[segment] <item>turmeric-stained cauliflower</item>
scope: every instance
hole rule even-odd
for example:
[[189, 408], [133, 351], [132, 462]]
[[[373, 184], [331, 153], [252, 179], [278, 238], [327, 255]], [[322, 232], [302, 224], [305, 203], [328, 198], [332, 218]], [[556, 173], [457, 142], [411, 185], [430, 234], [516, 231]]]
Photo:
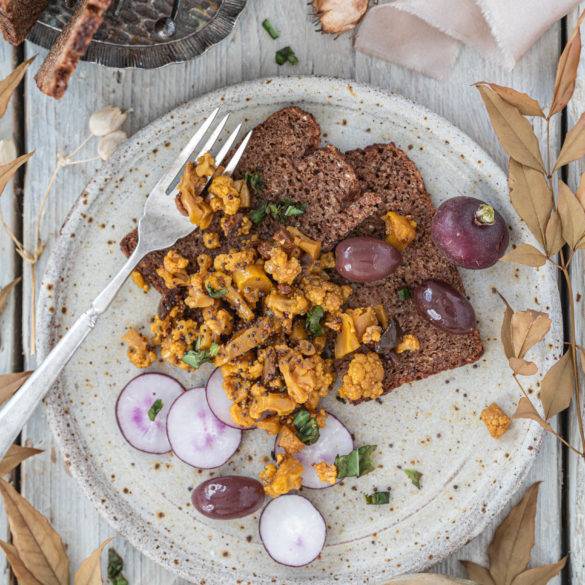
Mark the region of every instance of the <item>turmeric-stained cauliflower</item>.
[[305, 314], [309, 307], [309, 303], [303, 294], [299, 291], [294, 291], [289, 295], [283, 295], [274, 290], [265, 298], [265, 304], [266, 308], [271, 310], [277, 317], [290, 317]]
[[289, 257], [285, 250], [278, 246], [275, 246], [269, 252], [269, 259], [265, 262], [264, 267], [265, 271], [272, 276], [275, 281], [282, 284], [292, 284], [296, 278], [301, 272], [302, 269], [299, 260], [293, 256]]
[[209, 187], [209, 192], [211, 196], [210, 203], [211, 208], [215, 211], [222, 211], [227, 215], [235, 215], [238, 211], [240, 207], [240, 194], [233, 179], [229, 176], [225, 175], [218, 175], [213, 178]]
[[287, 454], [293, 455], [299, 452], [303, 449], [305, 445], [298, 437], [296, 433], [292, 430], [290, 426], [287, 425], [282, 427], [278, 439], [278, 445], [284, 449]]
[[251, 249], [246, 249], [240, 251], [234, 250], [230, 250], [229, 253], [221, 254], [215, 257], [213, 264], [215, 270], [226, 272], [233, 272], [237, 270], [246, 268], [249, 265], [254, 263], [256, 256], [255, 250]]
[[264, 485], [264, 490], [267, 495], [271, 497], [277, 497], [291, 491], [300, 489], [303, 470], [302, 464], [294, 458], [287, 455], [278, 454], [276, 464], [270, 464], [266, 466], [259, 476]]
[[341, 286], [333, 283], [322, 276], [314, 274], [311, 274], [303, 278], [300, 284], [302, 290], [307, 298], [313, 305], [322, 307], [326, 312], [333, 313], [338, 313], [351, 294], [352, 290], [351, 286], [345, 285]]
[[186, 269], [189, 263], [189, 260], [183, 257], [177, 252], [174, 250], [170, 250], [165, 256], [163, 262], [163, 266], [157, 269], [157, 274], [164, 280], [166, 288], [172, 289], [178, 286], [187, 286], [189, 282], [189, 277]]
[[351, 361], [347, 373], [344, 375], [339, 393], [339, 397], [353, 401], [376, 398], [382, 395], [383, 389], [384, 369], [380, 357], [374, 352], [356, 354]]
[[130, 361], [138, 368], [145, 368], [150, 366], [156, 359], [156, 354], [152, 349], [148, 342], [147, 338], [135, 329], [129, 329], [123, 337], [123, 341], [128, 345], [128, 349], [127, 354]]
[[480, 417], [486, 426], [491, 436], [495, 438], [499, 438], [507, 432], [511, 424], [511, 419], [501, 408], [497, 403], [492, 403], [482, 411]]
[[323, 461], [312, 465], [316, 473], [320, 480], [326, 483], [333, 484], [337, 481], [337, 467], [333, 464], [329, 464]]

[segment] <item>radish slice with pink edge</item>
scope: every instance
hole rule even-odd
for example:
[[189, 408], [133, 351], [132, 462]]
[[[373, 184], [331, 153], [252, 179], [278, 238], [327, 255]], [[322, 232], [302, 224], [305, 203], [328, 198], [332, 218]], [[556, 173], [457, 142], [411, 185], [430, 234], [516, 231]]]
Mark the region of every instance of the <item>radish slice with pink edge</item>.
[[117, 422], [122, 434], [129, 444], [141, 451], [154, 454], [163, 454], [172, 450], [167, 436], [167, 417], [172, 405], [178, 397], [184, 393], [184, 387], [175, 379], [167, 375], [156, 373], [145, 373], [134, 378], [126, 385], [119, 395], [115, 409]]
[[260, 537], [267, 552], [278, 563], [293, 567], [306, 565], [313, 561], [322, 551], [326, 536], [326, 524], [323, 517], [317, 508], [305, 497], [294, 494], [287, 494], [274, 499], [266, 505], [260, 517], [259, 526]]
[[239, 447], [241, 440], [241, 431], [226, 425], [215, 416], [207, 404], [205, 388], [196, 388], [185, 392], [177, 398], [170, 410], [167, 420], [167, 433], [172, 450], [176, 456], [184, 462], [194, 467], [209, 469], [217, 467], [227, 462]]
[[220, 368], [216, 368], [212, 373], [206, 385], [206, 397], [210, 408], [214, 415], [227, 426], [243, 430], [255, 428], [253, 426], [249, 427], [241, 426], [233, 420], [230, 410], [233, 402], [227, 395], [224, 389], [224, 382], [222, 373]]
[[[307, 445], [299, 452], [293, 456], [303, 464], [302, 486], [307, 488], [322, 489], [336, 485], [321, 481], [317, 475], [313, 465], [322, 462], [333, 464], [337, 455], [348, 455], [354, 448], [353, 440], [349, 431], [333, 414], [327, 413], [325, 426], [319, 429], [319, 438], [313, 445]], [[279, 446], [277, 437], [275, 445], [275, 453], [284, 453], [283, 449]]]

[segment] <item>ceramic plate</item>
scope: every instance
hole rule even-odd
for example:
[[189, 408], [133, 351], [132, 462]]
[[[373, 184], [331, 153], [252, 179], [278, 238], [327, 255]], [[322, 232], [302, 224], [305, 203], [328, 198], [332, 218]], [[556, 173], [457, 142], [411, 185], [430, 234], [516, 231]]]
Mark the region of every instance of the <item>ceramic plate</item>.
[[[303, 490], [322, 512], [329, 526], [326, 545], [320, 558], [307, 567], [293, 569], [278, 565], [267, 556], [258, 537], [258, 514], [236, 521], [216, 522], [196, 514], [190, 503], [191, 489], [209, 476], [236, 473], [256, 476], [270, 457], [273, 440], [262, 432], [246, 432], [239, 452], [222, 468], [209, 472], [188, 467], [172, 456], [149, 456], [133, 450], [120, 435], [113, 415], [116, 398], [125, 383], [139, 372], [128, 363], [121, 338], [127, 326], [147, 326], [158, 304], [157, 293], [144, 293], [129, 282], [67, 368], [47, 401], [50, 423], [73, 473], [102, 514], [141, 551], [194, 583], [213, 575], [213, 585], [241, 582], [302, 584], [379, 583], [396, 574], [419, 570], [441, 559], [478, 534], [514, 493], [533, 460], [542, 435], [537, 424], [517, 421], [499, 442], [491, 438], [479, 418], [480, 411], [494, 400], [511, 414], [518, 399], [498, 338], [503, 310], [496, 286], [516, 308], [538, 305], [549, 312], [555, 324], [561, 323], [554, 271], [544, 267], [537, 271], [500, 263], [486, 271], [463, 271], [463, 280], [477, 313], [486, 350], [480, 362], [404, 386], [380, 400], [351, 407], [328, 398], [326, 406], [354, 432], [357, 444], [378, 444], [376, 459], [381, 467], [367, 476], [326, 490]], [[532, 240], [509, 206], [505, 175], [473, 141], [443, 119], [404, 98], [343, 80], [301, 77], [258, 80], [208, 94], [178, 108], [139, 132], [87, 187], [67, 219], [46, 275], [39, 314], [43, 317], [39, 343], [44, 353], [117, 271], [124, 260], [117, 242], [136, 225], [146, 195], [201, 121], [218, 103], [232, 113], [231, 125], [242, 120], [249, 129], [280, 107], [295, 103], [313, 113], [321, 125], [325, 139], [344, 150], [392, 140], [405, 149], [419, 167], [435, 205], [454, 195], [472, 195], [496, 204], [510, 224], [513, 242]], [[366, 506], [363, 497], [375, 488], [393, 489], [390, 506]], [[203, 368], [194, 376], [173, 373], [189, 388], [203, 384], [211, 370]], [[542, 345], [531, 358], [548, 368], [560, 346], [551, 351]], [[402, 472], [406, 466], [423, 472], [422, 489], [418, 491]], [[561, 339], [556, 324], [550, 338]], [[169, 371], [161, 364], [153, 370]]]

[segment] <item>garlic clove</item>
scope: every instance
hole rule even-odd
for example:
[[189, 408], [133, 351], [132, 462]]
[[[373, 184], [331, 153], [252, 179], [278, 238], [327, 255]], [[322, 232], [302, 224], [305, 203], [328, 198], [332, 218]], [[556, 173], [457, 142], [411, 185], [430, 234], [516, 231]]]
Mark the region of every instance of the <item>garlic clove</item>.
[[324, 33], [339, 34], [353, 29], [358, 23], [368, 9], [368, 0], [313, 0], [313, 8], [321, 24], [321, 29]]
[[107, 106], [93, 113], [89, 119], [89, 129], [92, 135], [100, 137], [107, 135], [118, 130], [122, 125], [128, 116], [128, 112], [122, 111], [119, 107], [111, 106]]
[[97, 147], [99, 157], [106, 162], [121, 144], [127, 140], [127, 134], [120, 130], [118, 130], [101, 137]]

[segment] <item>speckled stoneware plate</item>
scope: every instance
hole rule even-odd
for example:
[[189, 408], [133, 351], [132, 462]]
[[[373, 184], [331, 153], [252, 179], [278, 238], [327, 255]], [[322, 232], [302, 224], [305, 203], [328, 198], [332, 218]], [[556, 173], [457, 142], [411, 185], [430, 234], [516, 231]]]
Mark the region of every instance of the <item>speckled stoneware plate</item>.
[[[517, 422], [499, 442], [490, 437], [478, 416], [483, 407], [495, 400], [511, 414], [518, 397], [498, 339], [503, 306], [495, 291], [496, 286], [516, 308], [539, 306], [549, 312], [555, 324], [550, 339], [560, 339], [560, 312], [553, 270], [544, 267], [537, 271], [500, 263], [487, 271], [464, 271], [462, 276], [478, 317], [486, 352], [480, 362], [404, 386], [378, 401], [352, 406], [327, 398], [326, 406], [354, 432], [357, 444], [378, 444], [376, 458], [381, 468], [359, 480], [351, 479], [328, 490], [302, 490], [322, 512], [328, 524], [327, 543], [318, 561], [297, 570], [278, 565], [267, 556], [258, 537], [258, 514], [235, 521], [217, 522], [200, 516], [189, 503], [192, 488], [211, 475], [238, 473], [256, 476], [269, 458], [273, 442], [264, 432], [246, 432], [240, 450], [225, 466], [212, 472], [192, 469], [172, 456], [150, 456], [137, 452], [124, 441], [115, 423], [114, 406], [119, 391], [138, 372], [127, 361], [121, 338], [127, 326], [147, 326], [158, 304], [157, 293], [144, 293], [129, 282], [68, 367], [46, 403], [50, 422], [73, 473], [102, 514], [142, 552], [193, 582], [272, 584], [382, 583], [394, 575], [416, 571], [438, 561], [478, 534], [514, 493], [533, 460], [541, 438], [539, 427], [529, 421]], [[472, 140], [440, 117], [407, 100], [363, 85], [333, 79], [297, 77], [254, 81], [207, 94], [171, 112], [135, 135], [90, 184], [69, 215], [42, 286], [40, 346], [43, 354], [116, 272], [124, 260], [117, 243], [135, 225], [147, 193], [204, 117], [219, 104], [232, 113], [231, 125], [242, 120], [249, 129], [279, 108], [294, 103], [313, 113], [322, 126], [324, 139], [346, 150], [378, 142], [396, 141], [418, 165], [435, 204], [455, 195], [472, 195], [496, 204], [511, 227], [513, 242], [532, 240], [508, 204], [506, 176]], [[390, 506], [366, 506], [362, 495], [376, 488], [392, 488]], [[560, 350], [558, 342], [552, 350], [541, 345], [531, 358], [547, 368]], [[211, 371], [206, 367], [193, 376], [176, 374], [187, 387], [202, 385]], [[400, 467], [414, 467], [424, 474], [420, 492], [409, 482]], [[160, 364], [153, 370], [169, 371]]]
[[[159, 19], [172, 15], [174, 0], [114, 0], [101, 26], [89, 46], [83, 59], [114, 67], [155, 68], [192, 59], [223, 39], [232, 31], [238, 17], [246, 5], [247, 0], [181, 0], [174, 24], [174, 29], [170, 36], [167, 29], [156, 26]], [[69, 21], [77, 6], [75, 0], [55, 0], [50, 3], [29, 35], [29, 40], [47, 49], [51, 47], [64, 27]]]

